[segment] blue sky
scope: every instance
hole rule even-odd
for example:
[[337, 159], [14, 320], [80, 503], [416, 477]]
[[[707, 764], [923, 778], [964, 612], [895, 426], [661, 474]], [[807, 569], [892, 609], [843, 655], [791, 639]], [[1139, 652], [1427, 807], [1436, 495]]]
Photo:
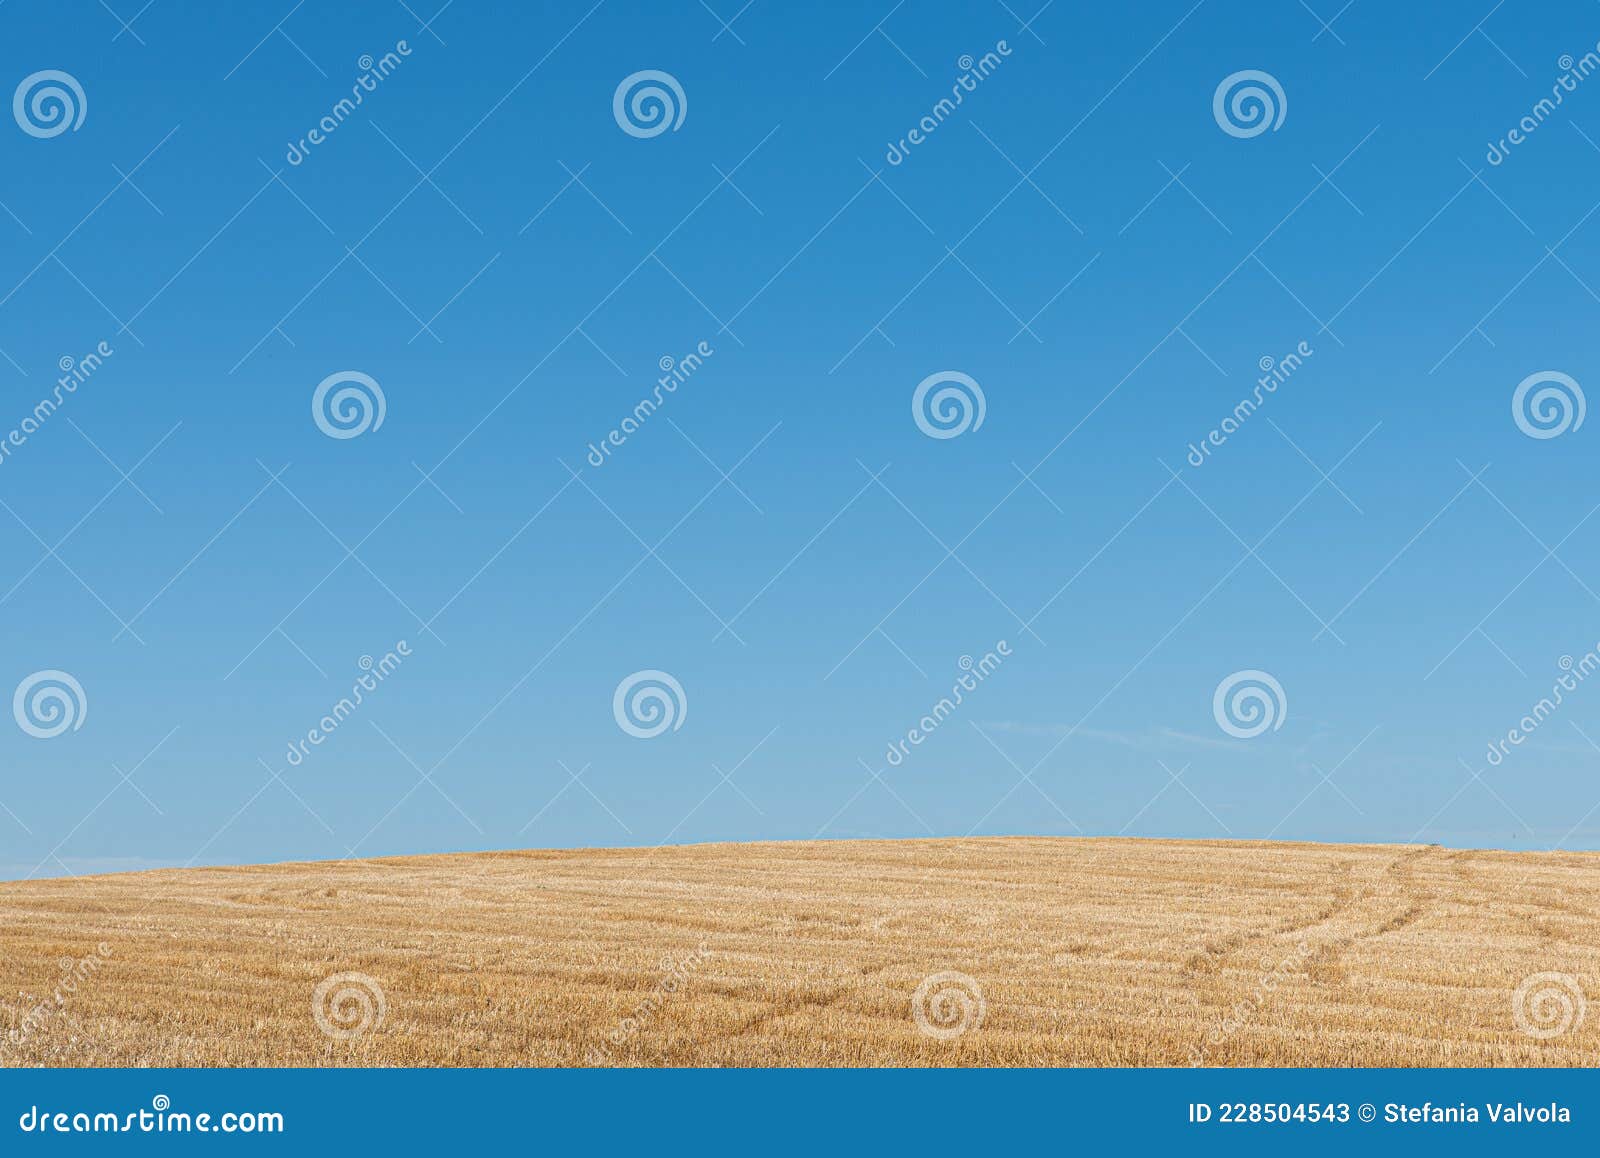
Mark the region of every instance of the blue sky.
[[[1577, 686], [1494, 766], [1487, 754], [1600, 639], [1590, 423], [1534, 439], [1512, 417], [1517, 384], [1547, 370], [1592, 387], [1600, 279], [1600, 79], [1581, 77], [1495, 165], [1486, 156], [1600, 42], [1600, 11], [1574, 0], [1531, 12], [1451, 6], [1159, 4], [1118, 12], [1029, 4], [504, 6], [309, 3], [266, 10], [14, 0], [0, 9], [6, 84], [58, 69], [82, 90], [82, 123], [0, 131], [0, 428], [15, 429], [53, 389], [61, 359], [113, 353], [0, 463], [0, 686], [59, 670], [78, 681], [78, 727], [41, 739], [12, 719], [0, 731], [0, 867], [5, 875], [528, 846], [1011, 833], [1398, 840], [1513, 848], [1600, 847], [1600, 680]], [[345, 370], [370, 376], [385, 399], [382, 426], [333, 439], [312, 418], [317, 384]], [[919, 382], [948, 370], [978, 383], [985, 417], [958, 437], [928, 437], [910, 409]], [[1283, 94], [1277, 128], [1228, 133], [1213, 113], [1218, 84], [1246, 69], [1269, 73]], [[681, 726], [638, 739], [613, 714], [618, 684], [649, 669], [673, 675]], [[1213, 714], [1217, 686], [1238, 671], [1269, 672], [1283, 692], [1265, 733], [1238, 739]], [[624, 77], [666, 72], [683, 93], [676, 129], [624, 131], [612, 101]], [[289, 751], [400, 640], [411, 653], [296, 765]], [[1278, 359], [1310, 352], [1198, 468], [1185, 460]], [[711, 351], [598, 468], [587, 454], [657, 389], [660, 364]], [[988, 52], [994, 63], [896, 164], [885, 157]], [[1010, 652], [935, 729], [918, 723], [1001, 640]], [[296, 164], [288, 155], [387, 52], [394, 63]]]

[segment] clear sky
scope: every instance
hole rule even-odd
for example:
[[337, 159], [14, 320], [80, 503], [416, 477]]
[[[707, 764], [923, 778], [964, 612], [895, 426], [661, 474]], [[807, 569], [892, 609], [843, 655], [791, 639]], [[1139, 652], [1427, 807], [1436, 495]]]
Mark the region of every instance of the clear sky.
[[[68, 716], [26, 693], [0, 734], [0, 876], [491, 848], [794, 838], [1032, 833], [1398, 841], [1518, 848], [1600, 847], [1600, 682], [1578, 679], [1600, 638], [1600, 534], [1593, 466], [1600, 425], [1549, 408], [1600, 383], [1600, 83], [1582, 59], [1600, 40], [1596, 5], [1243, 5], [1191, 0], [1147, 5], [681, 3], [240, 5], [14, 0], [0, 8], [2, 79], [24, 89], [0, 140], [0, 543], [0, 691], [65, 689]], [[640, 671], [670, 674], [668, 716], [630, 717], [626, 681]], [[1265, 672], [1271, 724], [1229, 714], [1228, 680]], [[1230, 102], [1224, 78], [1250, 71], [1273, 110]], [[362, 656], [385, 674], [327, 729], [321, 723], [363, 674]], [[104, 344], [110, 352], [56, 404], [57, 380]], [[617, 91], [641, 71], [673, 110]], [[1571, 689], [1524, 727], [1569, 664]], [[27, 80], [77, 107], [31, 102]]]

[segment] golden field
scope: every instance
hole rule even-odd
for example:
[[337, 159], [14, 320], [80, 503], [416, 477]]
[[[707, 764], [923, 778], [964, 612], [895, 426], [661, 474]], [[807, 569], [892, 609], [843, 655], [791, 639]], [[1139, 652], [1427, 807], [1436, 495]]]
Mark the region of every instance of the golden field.
[[699, 845], [653, 849], [511, 852], [165, 871], [0, 884], [0, 1060], [9, 1065], [1340, 1065], [1593, 1065], [1600, 1060], [1600, 1011], [1585, 1017], [1583, 992], [1600, 995], [1600, 854], [1533, 854], [1400, 846], [1038, 838]]

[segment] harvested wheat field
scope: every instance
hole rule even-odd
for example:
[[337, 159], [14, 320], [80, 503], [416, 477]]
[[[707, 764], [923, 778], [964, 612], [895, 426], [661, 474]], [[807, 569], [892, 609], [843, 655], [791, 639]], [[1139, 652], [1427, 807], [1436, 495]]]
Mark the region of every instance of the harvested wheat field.
[[655, 849], [515, 852], [152, 872], [0, 885], [0, 989], [9, 1023], [0, 1055], [10, 1065], [1593, 1065], [1600, 1060], [1600, 1015], [1584, 1018], [1584, 992], [1600, 993], [1600, 854], [1524, 854], [1421, 847], [1094, 839], [998, 838], [703, 845]]

